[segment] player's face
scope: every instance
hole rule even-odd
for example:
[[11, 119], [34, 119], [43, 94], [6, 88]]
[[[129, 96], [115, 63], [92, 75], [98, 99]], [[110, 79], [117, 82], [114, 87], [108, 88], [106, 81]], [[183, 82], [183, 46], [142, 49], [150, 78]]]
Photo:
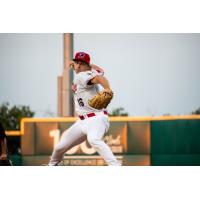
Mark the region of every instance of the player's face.
[[74, 62], [73, 68], [75, 72], [75, 73], [79, 73], [80, 71], [80, 64], [78, 62]]
[[77, 75], [79, 72], [82, 72], [87, 70], [87, 67], [86, 66], [81, 64], [81, 63], [75, 61], [73, 67], [74, 70]]

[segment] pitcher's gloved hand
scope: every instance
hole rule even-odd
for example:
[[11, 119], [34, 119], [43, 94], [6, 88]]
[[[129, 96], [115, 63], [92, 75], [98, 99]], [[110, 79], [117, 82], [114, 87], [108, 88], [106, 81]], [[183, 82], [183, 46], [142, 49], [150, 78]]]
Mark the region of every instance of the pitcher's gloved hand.
[[91, 99], [88, 102], [89, 105], [94, 108], [100, 110], [107, 107], [108, 105], [111, 101], [113, 97], [113, 93], [110, 89], [106, 89], [100, 92]]

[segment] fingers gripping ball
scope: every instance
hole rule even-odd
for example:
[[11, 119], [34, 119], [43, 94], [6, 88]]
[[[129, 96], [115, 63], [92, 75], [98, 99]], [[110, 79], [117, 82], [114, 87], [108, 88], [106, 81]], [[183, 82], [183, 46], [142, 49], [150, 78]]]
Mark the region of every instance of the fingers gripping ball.
[[113, 97], [113, 92], [110, 90], [105, 90], [101, 92], [100, 92], [91, 99], [88, 102], [89, 105], [94, 108], [100, 110], [107, 107], [108, 105], [111, 101]]

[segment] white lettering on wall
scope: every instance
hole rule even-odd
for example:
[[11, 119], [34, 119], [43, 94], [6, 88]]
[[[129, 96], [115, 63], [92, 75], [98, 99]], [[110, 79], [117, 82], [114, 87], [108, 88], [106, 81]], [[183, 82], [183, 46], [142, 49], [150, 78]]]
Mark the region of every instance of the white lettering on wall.
[[[109, 135], [104, 137], [104, 141], [110, 146], [114, 153], [123, 153], [123, 147], [121, 143], [121, 137], [120, 135], [116, 137], [118, 138], [113, 139], [112, 135]], [[75, 154], [80, 150], [85, 154], [90, 155], [96, 153], [96, 150], [93, 148], [88, 146], [86, 141], [84, 141], [84, 142], [76, 146], [75, 146], [66, 152], [66, 154], [71, 155]], [[62, 136], [60, 132], [60, 130], [56, 129], [49, 132], [49, 134], [50, 137], [53, 137], [53, 148], [55, 148], [59, 141]]]

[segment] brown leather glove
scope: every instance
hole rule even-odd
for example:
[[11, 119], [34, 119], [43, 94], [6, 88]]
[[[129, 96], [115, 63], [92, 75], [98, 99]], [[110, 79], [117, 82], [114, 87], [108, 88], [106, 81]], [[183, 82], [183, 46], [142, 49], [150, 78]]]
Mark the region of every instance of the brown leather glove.
[[88, 102], [89, 105], [94, 108], [100, 110], [107, 107], [108, 105], [111, 101], [113, 97], [113, 92], [111, 90], [107, 89], [105, 90], [104, 90], [100, 92], [91, 99]]

